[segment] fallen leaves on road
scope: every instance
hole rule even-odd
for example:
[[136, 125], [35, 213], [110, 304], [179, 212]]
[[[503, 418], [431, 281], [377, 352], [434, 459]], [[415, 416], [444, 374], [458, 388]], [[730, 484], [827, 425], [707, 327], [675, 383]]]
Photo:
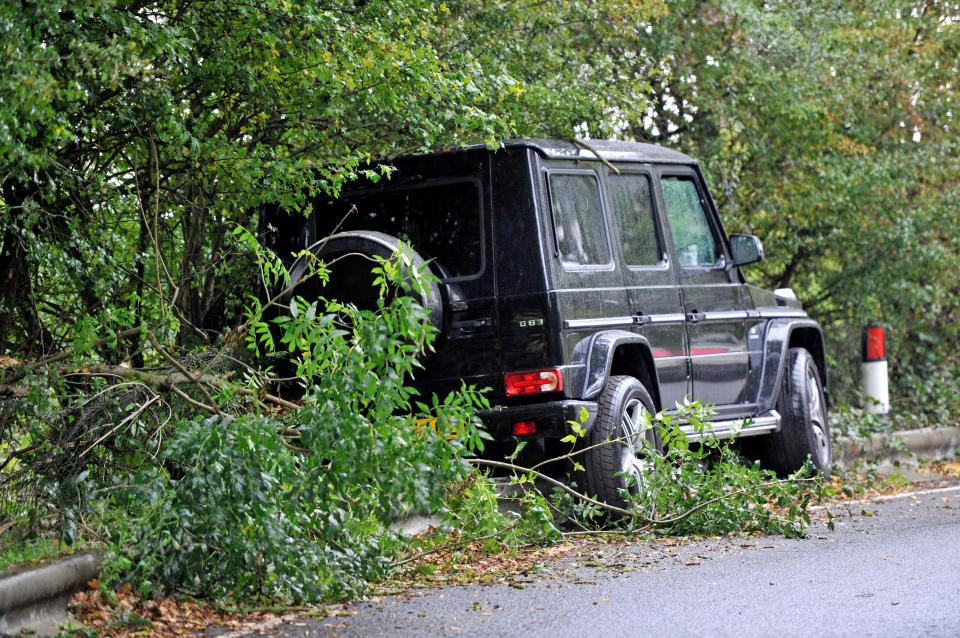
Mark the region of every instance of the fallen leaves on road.
[[950, 461], [943, 461], [935, 462], [927, 466], [922, 467], [921, 470], [932, 474], [936, 474], [948, 479], [960, 479], [960, 460], [952, 460]]
[[100, 590], [98, 581], [91, 581], [87, 589], [77, 593], [72, 599], [69, 610], [73, 618], [87, 630], [92, 630], [96, 635], [123, 638], [162, 638], [201, 633], [213, 626], [218, 626], [228, 631], [242, 630], [280, 615], [275, 611], [233, 612], [219, 609], [196, 601], [166, 597], [145, 600], [134, 597], [126, 587], [116, 594], [116, 604], [109, 604]]
[[411, 564], [410, 568], [396, 574], [377, 588], [378, 593], [395, 593], [417, 587], [437, 587], [453, 584], [478, 583], [483, 584], [504, 583], [518, 589], [525, 588], [528, 576], [539, 571], [545, 561], [564, 556], [577, 546], [573, 543], [565, 542], [548, 548], [532, 547], [517, 549], [504, 548], [492, 553], [485, 542], [477, 542], [436, 552], [423, 557]]
[[[404, 594], [416, 588], [439, 587], [454, 584], [505, 584], [521, 591], [535, 581], [533, 577], [549, 572], [559, 580], [566, 578], [567, 584], [589, 586], [597, 583], [576, 574], [577, 566], [614, 574], [647, 570], [662, 561], [679, 561], [695, 567], [711, 557], [681, 551], [693, 539], [648, 537], [638, 543], [638, 537], [600, 536], [572, 536], [552, 547], [492, 548], [487, 540], [462, 544], [458, 536], [450, 535], [450, 548], [428, 553], [411, 562], [387, 581], [374, 585], [370, 595]], [[147, 600], [136, 599], [128, 589], [119, 591], [116, 604], [106, 602], [95, 581], [92, 587], [77, 594], [71, 603], [71, 613], [85, 628], [101, 636], [124, 638], [163, 638], [203, 632], [215, 625], [229, 632], [251, 630], [258, 624], [271, 621], [280, 622], [282, 615], [298, 610], [290, 608], [273, 608], [266, 610], [226, 610], [192, 600], [163, 597]], [[901, 478], [882, 477], [874, 473], [862, 474], [846, 473], [831, 480], [829, 506], [913, 490], [944, 486], [945, 482], [960, 479], [960, 462], [952, 461], [932, 464], [925, 471], [932, 475], [929, 481], [909, 482]], [[771, 548], [776, 546], [749, 541], [756, 535], [749, 534], [728, 547], [743, 550]], [[353, 615], [355, 611], [329, 608], [310, 610], [309, 614], [333, 617]], [[814, 519], [827, 517], [826, 508], [816, 508]], [[329, 625], [327, 629], [341, 629], [343, 625]], [[862, 516], [873, 513], [863, 509]]]
[[913, 491], [939, 488], [953, 483], [960, 478], [960, 462], [950, 461], [912, 467], [904, 470], [912, 479], [919, 478], [918, 473], [929, 475], [929, 480], [907, 480], [902, 474], [895, 470], [887, 474], [881, 474], [873, 470], [861, 471], [844, 471], [833, 476], [826, 490], [828, 496], [826, 505], [841, 504], [848, 501], [868, 500], [876, 497], [893, 495]]

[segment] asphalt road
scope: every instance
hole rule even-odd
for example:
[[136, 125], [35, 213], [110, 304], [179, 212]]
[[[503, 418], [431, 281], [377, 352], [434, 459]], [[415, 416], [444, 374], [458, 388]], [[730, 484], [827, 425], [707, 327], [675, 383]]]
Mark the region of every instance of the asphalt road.
[[423, 591], [348, 606], [336, 618], [292, 620], [266, 633], [289, 637], [314, 636], [513, 636], [558, 638], [566, 636], [747, 636], [858, 636], [960, 636], [960, 489], [836, 508], [836, 531], [829, 531], [820, 523], [811, 528], [809, 538], [796, 540], [769, 537], [690, 542], [672, 545], [659, 541], [604, 549], [603, 555], [568, 557], [549, 567], [546, 574], [522, 585], [461, 586]]

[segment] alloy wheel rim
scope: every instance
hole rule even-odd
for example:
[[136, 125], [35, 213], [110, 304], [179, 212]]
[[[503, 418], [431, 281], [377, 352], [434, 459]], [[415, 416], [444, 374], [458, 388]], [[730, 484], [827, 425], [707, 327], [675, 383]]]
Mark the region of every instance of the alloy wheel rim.
[[809, 366], [806, 373], [807, 386], [810, 394], [808, 404], [808, 412], [812, 430], [815, 438], [819, 457], [822, 463], [827, 463], [830, 457], [829, 440], [825, 415], [819, 381], [816, 372]]
[[644, 477], [648, 464], [642, 453], [651, 442], [647, 438], [652, 431], [652, 427], [648, 426], [644, 417], [649, 413], [640, 398], [631, 398], [624, 405], [620, 418], [621, 455], [620, 470], [635, 479], [632, 489], [638, 489], [644, 482]]

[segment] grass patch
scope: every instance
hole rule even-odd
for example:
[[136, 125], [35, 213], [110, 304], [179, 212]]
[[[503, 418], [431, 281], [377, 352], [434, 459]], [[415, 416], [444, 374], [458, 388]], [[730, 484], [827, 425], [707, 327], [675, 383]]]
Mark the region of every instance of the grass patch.
[[0, 546], [0, 572], [17, 567], [27, 567], [39, 564], [64, 556], [77, 553], [78, 548], [74, 546], [68, 546], [54, 539], [42, 538], [35, 538], [16, 545]]

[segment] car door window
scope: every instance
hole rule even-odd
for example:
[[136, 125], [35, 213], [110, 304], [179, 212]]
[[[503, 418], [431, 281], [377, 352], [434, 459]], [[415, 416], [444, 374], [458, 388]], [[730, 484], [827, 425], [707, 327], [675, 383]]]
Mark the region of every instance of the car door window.
[[661, 185], [666, 213], [671, 229], [677, 258], [681, 266], [688, 268], [699, 268], [717, 266], [720, 262], [720, 253], [716, 239], [707, 217], [695, 183], [692, 178], [684, 176], [662, 176]]
[[662, 253], [657, 236], [651, 192], [650, 180], [647, 175], [623, 173], [619, 175], [610, 175], [609, 180], [611, 205], [616, 210], [621, 222], [621, 237], [623, 257], [628, 266], [645, 266], [656, 265], [661, 261]]
[[551, 201], [558, 250], [562, 261], [565, 266], [605, 265], [610, 263], [609, 251], [598, 180], [594, 173], [551, 173], [549, 178]]

